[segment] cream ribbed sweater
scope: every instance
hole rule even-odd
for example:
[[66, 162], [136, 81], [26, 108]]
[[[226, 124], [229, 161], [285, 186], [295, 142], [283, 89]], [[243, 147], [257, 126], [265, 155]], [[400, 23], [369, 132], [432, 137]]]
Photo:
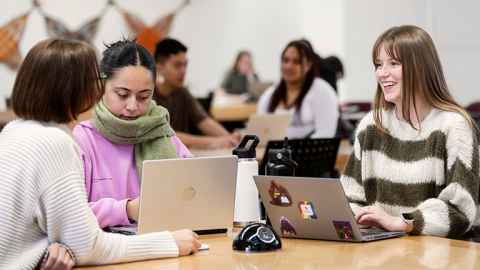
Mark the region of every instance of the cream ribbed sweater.
[[41, 259], [49, 243], [58, 242], [65, 244], [73, 251], [78, 265], [95, 264], [104, 264], [162, 257], [178, 256], [178, 249], [170, 232], [162, 232], [137, 236], [128, 236], [105, 233], [98, 226], [97, 221], [87, 203], [82, 166], [77, 147], [68, 129], [64, 126], [45, 124], [33, 121], [18, 120], [8, 124], [0, 134], [0, 243], [0, 269], [33, 269]]
[[421, 124], [421, 131], [415, 130], [408, 124], [397, 119], [392, 110], [383, 112], [382, 117], [383, 124], [389, 133], [385, 135], [375, 127], [372, 113], [368, 114], [360, 123], [357, 129], [354, 149], [341, 180], [347, 196], [355, 213], [360, 206], [377, 205], [393, 216], [409, 213], [414, 220], [414, 234], [422, 234], [453, 237], [461, 236], [480, 221], [477, 215], [480, 181], [479, 144], [478, 135], [460, 114], [433, 109]]

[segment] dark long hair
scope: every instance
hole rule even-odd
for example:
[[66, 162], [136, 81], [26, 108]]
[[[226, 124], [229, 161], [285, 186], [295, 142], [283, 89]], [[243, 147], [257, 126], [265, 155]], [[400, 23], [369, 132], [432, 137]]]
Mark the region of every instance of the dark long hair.
[[[287, 50], [291, 47], [295, 48], [298, 52], [300, 56], [300, 61], [302, 64], [306, 61], [312, 63], [310, 70], [306, 73], [306, 77], [302, 84], [300, 93], [293, 104], [298, 112], [300, 111], [304, 97], [305, 97], [312, 85], [315, 77], [315, 68], [313, 64], [314, 58], [314, 54], [308, 45], [304, 41], [300, 40], [294, 40], [287, 44], [285, 48], [282, 52], [281, 56], [282, 60]], [[268, 112], [274, 112], [276, 108], [280, 102], [284, 102], [286, 104], [287, 97], [287, 93], [286, 84], [285, 80], [282, 78], [279, 84], [276, 89], [275, 89], [268, 107]]]

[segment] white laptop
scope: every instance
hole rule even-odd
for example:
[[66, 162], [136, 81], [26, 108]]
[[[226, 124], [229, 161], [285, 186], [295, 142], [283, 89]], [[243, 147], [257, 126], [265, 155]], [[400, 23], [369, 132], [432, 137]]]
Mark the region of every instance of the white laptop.
[[143, 166], [138, 227], [109, 227], [110, 231], [128, 234], [140, 234], [168, 230], [191, 229], [200, 234], [213, 233], [225, 233], [231, 230], [233, 225], [237, 166], [237, 156], [218, 156], [216, 157], [208, 157], [181, 159], [169, 159], [144, 161]]
[[290, 124], [293, 115], [286, 113], [282, 113], [280, 114], [259, 114], [251, 115], [246, 125], [246, 128], [243, 132], [243, 134], [256, 135], [260, 139], [259, 146], [267, 146], [268, 141], [275, 140], [283, 140], [287, 133], [287, 130]]
[[267, 213], [275, 232], [282, 237], [316, 239], [356, 242], [363, 242], [403, 236], [405, 232], [387, 232], [377, 228], [363, 229], [357, 224], [339, 179], [274, 176], [253, 176]]

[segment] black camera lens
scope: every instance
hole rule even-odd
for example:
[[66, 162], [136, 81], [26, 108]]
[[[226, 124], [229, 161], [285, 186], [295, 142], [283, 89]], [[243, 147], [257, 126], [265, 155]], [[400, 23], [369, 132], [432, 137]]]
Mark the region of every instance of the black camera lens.
[[255, 223], [247, 226], [236, 236], [233, 242], [232, 246], [234, 250], [249, 252], [255, 252], [270, 251], [274, 250], [281, 249], [282, 244], [280, 239], [273, 229], [267, 225], [259, 223]]

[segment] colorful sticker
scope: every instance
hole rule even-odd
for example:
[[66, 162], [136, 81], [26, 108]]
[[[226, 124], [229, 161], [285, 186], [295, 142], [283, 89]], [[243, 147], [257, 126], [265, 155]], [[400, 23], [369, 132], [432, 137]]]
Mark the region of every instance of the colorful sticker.
[[344, 221], [333, 221], [333, 224], [337, 233], [339, 239], [346, 240], [353, 240], [353, 233], [352, 228], [350, 222]]
[[317, 219], [317, 217], [315, 209], [313, 203], [309, 201], [301, 201], [298, 203], [298, 207], [300, 211], [300, 213], [302, 218], [307, 220], [310, 219]]
[[295, 229], [291, 222], [285, 217], [283, 215], [280, 219], [280, 228], [282, 236], [287, 236], [285, 237], [294, 236], [297, 234]]
[[270, 203], [273, 205], [285, 207], [290, 206], [292, 203], [292, 199], [287, 189], [281, 185], [276, 183], [275, 181], [271, 181], [270, 187], [268, 191], [271, 198], [271, 199]]

